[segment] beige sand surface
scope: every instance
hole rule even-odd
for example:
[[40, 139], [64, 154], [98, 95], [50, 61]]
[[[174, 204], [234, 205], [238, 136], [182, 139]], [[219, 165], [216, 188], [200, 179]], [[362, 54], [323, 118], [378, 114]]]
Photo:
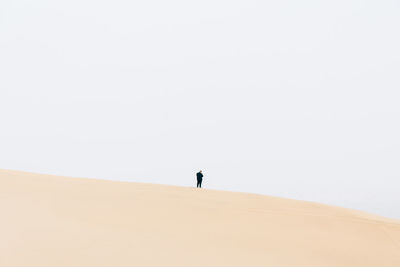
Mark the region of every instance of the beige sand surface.
[[217, 266], [326, 267], [350, 266], [355, 267], [400, 267], [400, 221], [388, 219], [352, 210], [307, 202], [250, 194], [181, 187], [60, 177], [5, 170], [0, 170], [0, 267], [27, 266], [31, 267], [150, 266], [185, 266]]

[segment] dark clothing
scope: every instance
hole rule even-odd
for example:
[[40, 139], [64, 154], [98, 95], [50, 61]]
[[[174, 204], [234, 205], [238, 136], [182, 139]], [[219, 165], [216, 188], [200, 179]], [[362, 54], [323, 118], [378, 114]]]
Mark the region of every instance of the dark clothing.
[[201, 188], [203, 174], [200, 172], [199, 171], [196, 175], [197, 179], [197, 187], [200, 188]]

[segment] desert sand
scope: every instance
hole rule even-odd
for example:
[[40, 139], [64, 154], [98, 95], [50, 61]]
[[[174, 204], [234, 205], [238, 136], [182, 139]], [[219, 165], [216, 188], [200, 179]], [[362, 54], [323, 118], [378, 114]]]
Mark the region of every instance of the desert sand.
[[251, 194], [161, 185], [72, 178], [4, 170], [0, 170], [0, 266], [58, 267], [121, 266], [171, 266], [176, 267], [203, 266], [326, 267], [351, 267], [400, 267], [400, 221], [385, 218], [353, 210], [308, 202]]

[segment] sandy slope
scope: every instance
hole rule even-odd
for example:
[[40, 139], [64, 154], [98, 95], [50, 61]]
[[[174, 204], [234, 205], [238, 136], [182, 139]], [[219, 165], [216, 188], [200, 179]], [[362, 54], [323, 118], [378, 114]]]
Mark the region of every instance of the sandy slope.
[[0, 267], [23, 266], [45, 267], [110, 266], [250, 266], [293, 267], [298, 266], [311, 267], [338, 266], [365, 267], [400, 267], [400, 222], [351, 210], [312, 203], [257, 195], [168, 186], [68, 178], [4, 170], [0, 170]]

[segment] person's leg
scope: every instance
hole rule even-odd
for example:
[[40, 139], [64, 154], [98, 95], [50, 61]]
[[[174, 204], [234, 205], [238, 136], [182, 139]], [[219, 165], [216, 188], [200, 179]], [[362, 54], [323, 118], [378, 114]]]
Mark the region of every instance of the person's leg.
[[202, 186], [202, 179], [200, 179], [199, 184], [200, 189]]
[[199, 179], [197, 179], [197, 189], [199, 187], [200, 183]]

